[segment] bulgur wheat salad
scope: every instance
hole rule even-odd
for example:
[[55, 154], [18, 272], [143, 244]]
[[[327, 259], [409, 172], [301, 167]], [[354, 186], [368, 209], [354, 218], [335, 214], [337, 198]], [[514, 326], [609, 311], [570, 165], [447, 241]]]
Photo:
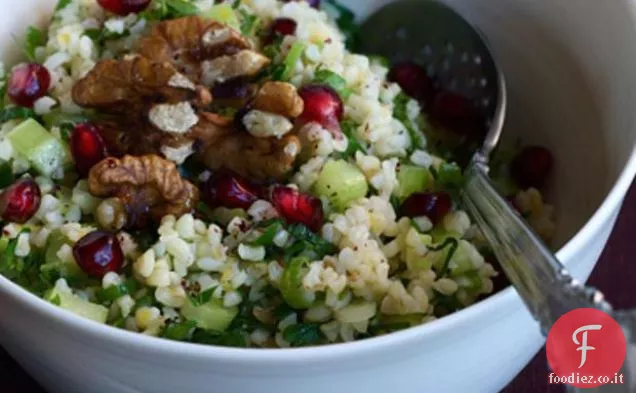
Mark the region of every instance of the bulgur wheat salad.
[[[464, 176], [453, 155], [432, 141], [443, 131], [464, 137], [481, 132], [482, 122], [467, 100], [450, 92], [435, 92], [434, 77], [412, 62], [390, 65], [383, 58], [353, 54], [358, 38], [353, 13], [335, 1], [213, 0], [60, 0], [47, 28], [28, 27], [25, 35], [23, 63], [0, 69], [0, 273], [57, 306], [94, 321], [152, 336], [213, 345], [268, 348], [310, 346], [367, 338], [425, 323], [464, 308], [499, 289], [502, 276], [482, 236], [456, 201]], [[552, 207], [544, 203], [540, 191], [552, 165], [552, 155], [541, 146], [515, 147], [497, 153], [492, 174], [502, 192], [548, 243], [553, 235]]]

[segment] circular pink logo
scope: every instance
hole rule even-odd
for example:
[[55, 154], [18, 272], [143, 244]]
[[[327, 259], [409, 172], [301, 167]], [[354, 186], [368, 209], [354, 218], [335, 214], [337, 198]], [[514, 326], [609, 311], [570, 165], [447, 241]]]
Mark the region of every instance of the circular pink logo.
[[606, 313], [595, 309], [576, 309], [560, 317], [550, 330], [546, 344], [547, 360], [556, 378], [560, 378], [562, 382], [578, 388], [588, 388], [599, 387], [612, 381], [620, 370], [624, 363], [626, 355], [626, 340], [623, 330], [615, 320]]

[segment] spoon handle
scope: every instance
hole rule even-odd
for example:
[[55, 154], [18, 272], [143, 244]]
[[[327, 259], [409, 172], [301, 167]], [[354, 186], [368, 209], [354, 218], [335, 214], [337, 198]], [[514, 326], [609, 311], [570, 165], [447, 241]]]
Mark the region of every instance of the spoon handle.
[[586, 287], [572, 278], [565, 268], [512, 207], [495, 189], [487, 174], [487, 166], [476, 159], [467, 171], [466, 183], [462, 197], [462, 201], [490, 244], [506, 275], [514, 286], [533, 316], [540, 324], [543, 334], [547, 336], [549, 330], [559, 317], [572, 310], [579, 308], [596, 308], [611, 314], [612, 308], [603, 298], [602, 294], [594, 288]]

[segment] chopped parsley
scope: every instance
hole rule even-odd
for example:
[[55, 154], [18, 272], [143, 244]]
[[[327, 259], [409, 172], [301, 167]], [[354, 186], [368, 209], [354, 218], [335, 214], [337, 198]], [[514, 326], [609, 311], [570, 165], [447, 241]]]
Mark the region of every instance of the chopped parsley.
[[248, 347], [248, 338], [246, 332], [237, 330], [229, 330], [225, 332], [221, 332], [208, 330], [204, 330], [196, 329], [192, 335], [191, 341], [195, 343], [232, 347]]
[[43, 31], [32, 26], [29, 26], [27, 29], [23, 52], [29, 61], [35, 61], [35, 52], [36, 48], [41, 46], [45, 44], [46, 40], [46, 36]]
[[461, 168], [455, 163], [442, 163], [437, 170], [431, 168], [431, 172], [435, 179], [435, 185], [438, 190], [442, 190], [450, 194], [453, 199], [459, 200], [460, 194], [465, 182], [465, 178]]
[[83, 34], [90, 38], [94, 42], [97, 47], [101, 46], [104, 42], [121, 38], [128, 36], [131, 33], [127, 30], [125, 30], [121, 33], [113, 32], [107, 29], [87, 29]]
[[254, 246], [271, 246], [276, 236], [284, 227], [284, 222], [279, 219], [275, 219], [264, 223], [265, 224], [261, 224], [261, 228], [264, 228], [261, 235], [255, 240], [251, 244]]
[[154, 0], [149, 8], [140, 14], [144, 19], [153, 21], [157, 20], [174, 19], [188, 16], [197, 15], [200, 13], [200, 9], [194, 2], [187, 0]]
[[191, 337], [193, 331], [196, 327], [196, 322], [194, 321], [173, 322], [169, 321], [166, 325], [161, 335], [161, 337], [177, 341], [189, 341]]
[[[19, 234], [16, 238], [9, 240], [4, 249], [0, 254], [0, 274], [13, 281], [31, 292], [42, 296], [46, 290], [50, 288], [53, 284], [46, 275], [41, 274], [40, 269], [41, 261], [44, 259], [42, 250], [32, 249], [27, 257], [19, 257], [14, 254], [16, 250], [19, 237]], [[23, 229], [20, 234], [29, 232], [29, 229]], [[1, 241], [7, 241], [6, 238], [0, 238]]]
[[295, 324], [287, 327], [282, 333], [283, 339], [289, 343], [293, 347], [299, 347], [319, 344], [323, 340], [323, 335], [318, 324]]
[[13, 183], [14, 179], [14, 177], [12, 169], [12, 165], [8, 162], [4, 162], [0, 164], [0, 189], [7, 187]]
[[320, 68], [315, 72], [314, 81], [315, 83], [327, 85], [337, 92], [343, 100], [347, 100], [353, 92], [346, 85], [346, 81], [343, 77], [336, 73], [330, 70], [322, 68]]
[[253, 35], [257, 30], [260, 24], [260, 20], [257, 16], [252, 14], [241, 8], [240, 7], [237, 11], [241, 18], [240, 29], [242, 34], [246, 36]]
[[106, 288], [101, 289], [96, 292], [96, 296], [97, 300], [101, 303], [110, 303], [120, 298], [120, 297], [134, 293], [137, 285], [135, 279], [128, 279], [125, 283], [116, 285], [112, 285]]
[[204, 304], [209, 302], [212, 298], [214, 291], [216, 288], [214, 287], [199, 293], [200, 294], [193, 295], [189, 295], [188, 298], [192, 305], [196, 307], [197, 307]]
[[450, 265], [450, 261], [458, 249], [459, 243], [457, 239], [452, 237], [449, 237], [440, 245], [436, 247], [430, 247], [429, 250], [434, 252], [443, 250], [450, 246], [449, 251], [446, 255], [444, 263], [440, 271], [438, 276], [441, 277], [445, 276], [448, 273]]
[[297, 63], [300, 59], [305, 49], [305, 45], [301, 42], [295, 42], [290, 49], [286, 57], [280, 62], [273, 61], [279, 57], [280, 57], [280, 48], [282, 40], [280, 37], [273, 43], [264, 48], [264, 54], [268, 57], [273, 60], [272, 64], [266, 69], [263, 76], [275, 81], [289, 81], [295, 68]]
[[309, 228], [301, 224], [294, 224], [287, 229], [296, 241], [292, 246], [286, 249], [285, 258], [287, 261], [300, 256], [307, 256], [315, 260], [321, 259], [325, 256], [335, 253], [337, 249], [335, 246], [311, 231]]
[[340, 124], [341, 130], [348, 140], [348, 145], [347, 150], [343, 153], [343, 157], [348, 158], [354, 156], [357, 151], [361, 151], [362, 153], [366, 154], [367, 152], [366, 148], [360, 143], [356, 137], [356, 130], [359, 126], [351, 120], [345, 120]]
[[73, 1], [71, 0], [59, 0], [56, 5], [55, 10], [55, 11], [59, 11], [63, 9], [67, 6]]
[[408, 116], [408, 104], [411, 100], [411, 98], [403, 92], [400, 92], [394, 100], [394, 109], [393, 116], [398, 120], [403, 123], [410, 135], [412, 143], [412, 149], [423, 148], [426, 146], [426, 141], [423, 134]]
[[0, 111], [0, 124], [12, 120], [17, 119], [21, 119], [36, 118], [37, 116], [33, 109], [23, 107], [15, 106], [7, 107]]

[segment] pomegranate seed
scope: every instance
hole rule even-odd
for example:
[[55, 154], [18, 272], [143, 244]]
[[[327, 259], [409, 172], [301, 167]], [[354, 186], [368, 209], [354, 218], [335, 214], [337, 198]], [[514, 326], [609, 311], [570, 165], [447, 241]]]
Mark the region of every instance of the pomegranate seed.
[[314, 85], [303, 86], [298, 92], [304, 102], [304, 110], [299, 119], [306, 122], [314, 122], [329, 130], [337, 136], [341, 136], [339, 123], [342, 119], [344, 111], [343, 103], [337, 92], [325, 85]]
[[247, 209], [255, 202], [259, 199], [259, 191], [258, 187], [252, 184], [245, 179], [236, 174], [226, 171], [222, 171], [214, 174], [204, 185], [203, 194], [205, 202], [211, 207], [219, 207]]
[[8, 84], [7, 93], [11, 100], [17, 105], [25, 107], [32, 107], [35, 101], [46, 94], [51, 84], [51, 78], [47, 69], [39, 64], [30, 63], [20, 65], [13, 69]]
[[73, 246], [73, 254], [76, 261], [82, 270], [90, 276], [100, 278], [109, 272], [116, 272], [120, 270], [123, 264], [124, 259], [122, 250], [118, 240], [114, 234], [102, 231], [93, 231], [82, 238]]
[[431, 80], [424, 69], [420, 66], [412, 62], [405, 62], [394, 65], [387, 76], [389, 81], [397, 83], [407, 95], [427, 105], [434, 95], [434, 88]]
[[3, 220], [8, 222], [19, 223], [24, 223], [34, 216], [40, 206], [41, 196], [41, 192], [37, 183], [31, 179], [23, 179], [16, 182], [4, 190], [0, 196], [0, 213]]
[[299, 223], [304, 225], [315, 232], [320, 230], [324, 219], [324, 215], [322, 203], [319, 199], [310, 195], [301, 193], [295, 189], [283, 186], [276, 186], [272, 188], [271, 197], [271, 201], [280, 215], [290, 224]]
[[535, 188], [541, 188], [545, 183], [554, 165], [554, 159], [550, 151], [543, 147], [537, 146], [530, 146], [523, 149], [522, 151], [514, 160], [511, 167], [511, 172], [514, 179], [521, 187], [526, 188], [534, 187]]
[[297, 26], [297, 22], [290, 18], [279, 18], [274, 21], [269, 34], [265, 39], [265, 44], [267, 45], [273, 42], [276, 37], [282, 37], [295, 34]]
[[443, 192], [435, 193], [430, 193], [417, 193], [413, 194], [404, 201], [400, 208], [400, 215], [412, 218], [426, 216], [435, 224], [439, 223], [450, 211], [452, 206], [452, 200], [449, 194]]
[[248, 98], [251, 92], [251, 89], [248, 83], [244, 80], [239, 78], [215, 85], [212, 90], [212, 96], [216, 99], [243, 99]]
[[125, 16], [131, 13], [138, 13], [142, 11], [147, 8], [151, 1], [152, 0], [97, 0], [100, 6], [106, 10], [110, 12], [121, 16]]
[[445, 128], [446, 130], [460, 134], [475, 137], [479, 137], [486, 131], [485, 126], [485, 120], [474, 105], [465, 97], [455, 93], [449, 92], [441, 92], [435, 98], [431, 110], [431, 117], [432, 121]]
[[87, 176], [91, 168], [107, 156], [108, 152], [106, 148], [105, 143], [98, 129], [95, 125], [88, 123], [83, 123], [75, 126], [71, 139], [71, 149], [77, 171], [82, 176]]

